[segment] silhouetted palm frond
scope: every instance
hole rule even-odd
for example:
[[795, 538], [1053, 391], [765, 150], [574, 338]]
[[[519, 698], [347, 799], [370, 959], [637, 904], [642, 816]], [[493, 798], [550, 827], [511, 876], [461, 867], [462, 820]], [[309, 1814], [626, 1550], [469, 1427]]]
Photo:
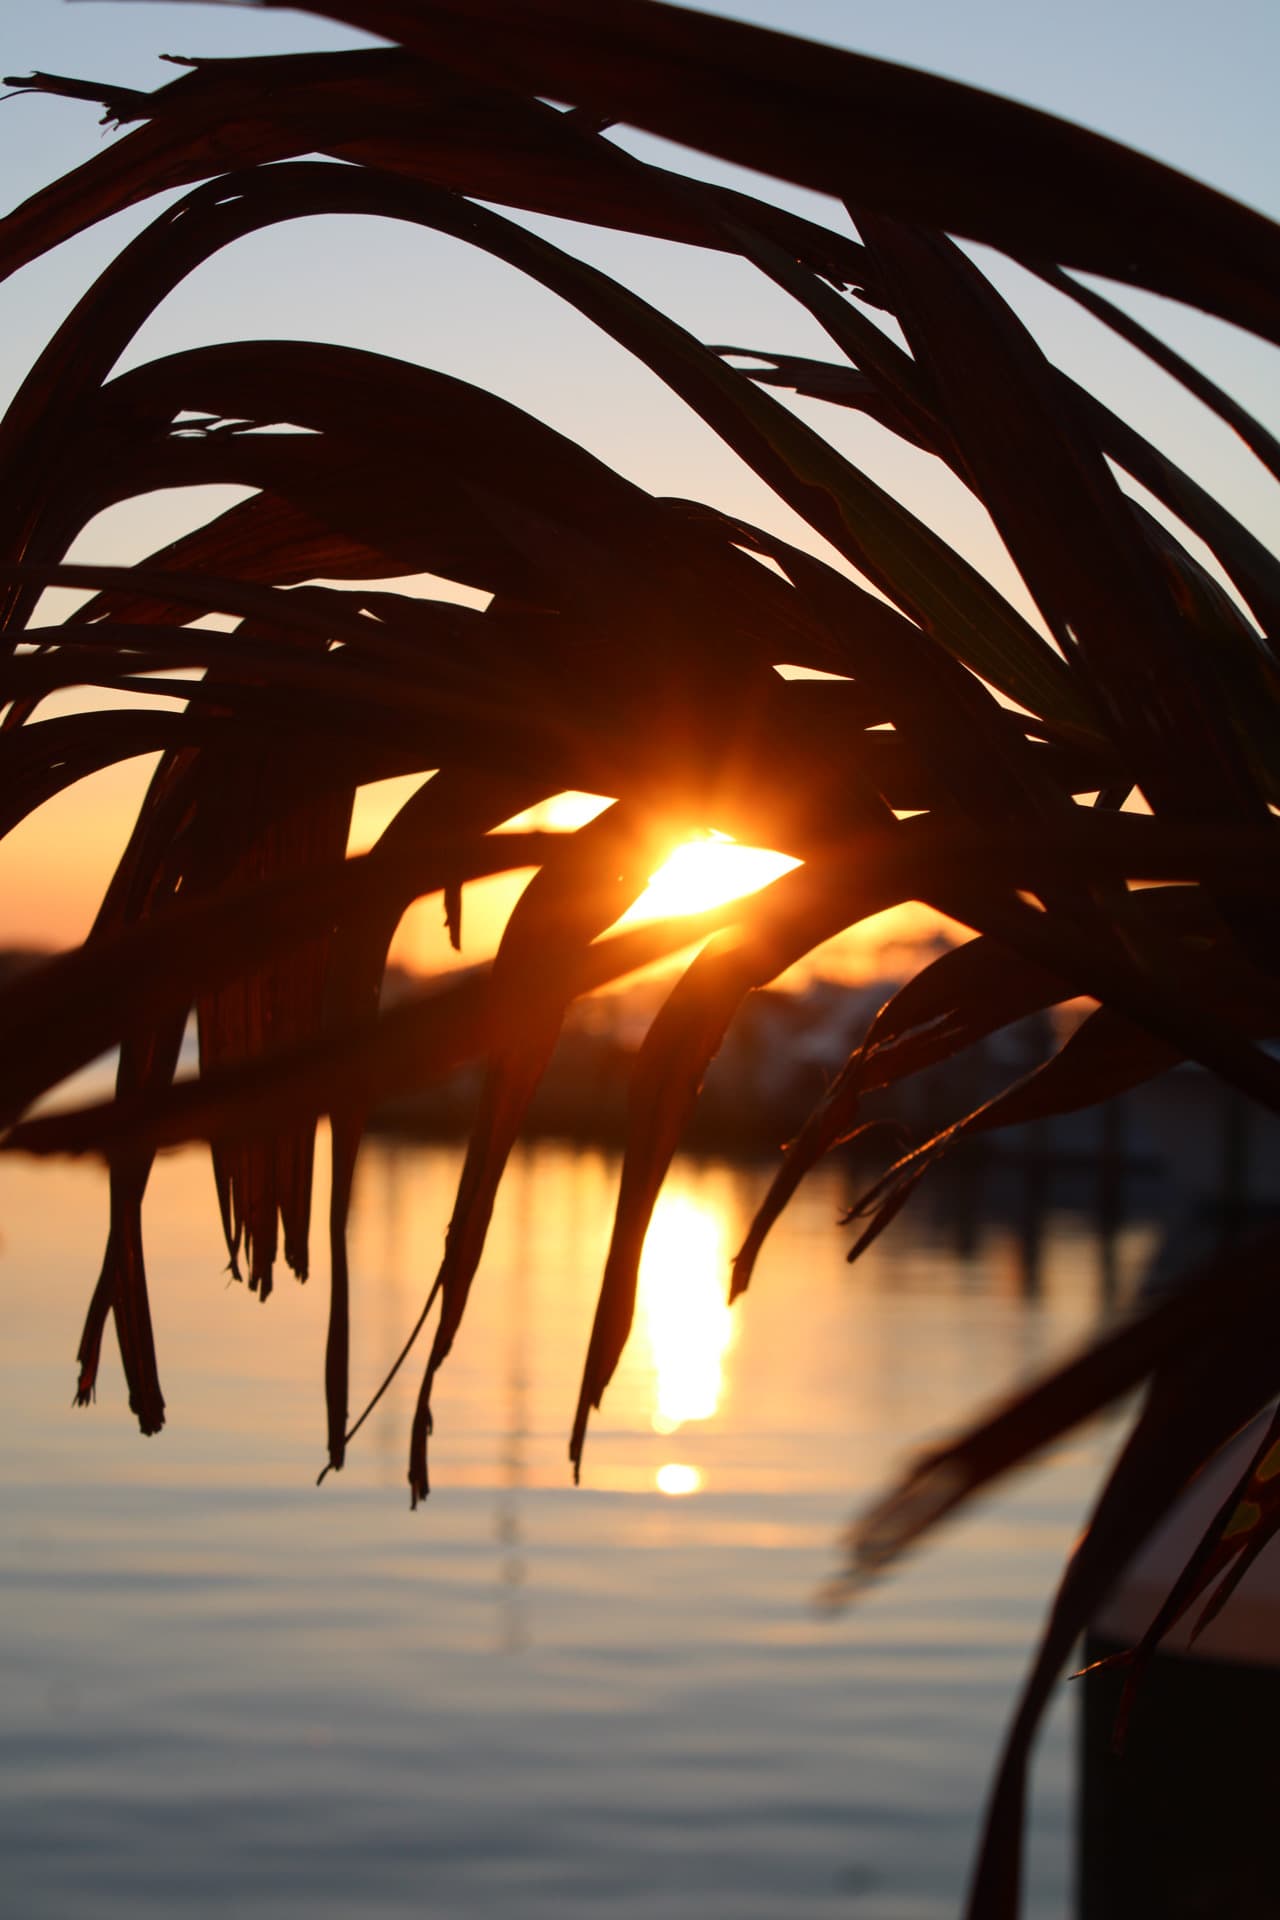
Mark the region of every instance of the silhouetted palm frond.
[[[121, 209], [182, 190], [101, 275], [49, 342], [0, 425], [0, 605], [4, 627], [0, 827], [92, 771], [158, 749], [162, 758], [89, 940], [0, 992], [1, 1098], [9, 1151], [100, 1153], [111, 1165], [111, 1233], [80, 1350], [79, 1398], [90, 1399], [108, 1315], [143, 1431], [164, 1421], [142, 1252], [142, 1196], [159, 1146], [208, 1140], [231, 1258], [265, 1296], [278, 1255], [305, 1274], [316, 1118], [332, 1120], [331, 1311], [326, 1370], [329, 1462], [341, 1466], [348, 1437], [346, 1205], [363, 1126], [376, 1104], [477, 1059], [487, 1074], [434, 1292], [441, 1305], [412, 1428], [412, 1498], [426, 1493], [431, 1386], [459, 1327], [506, 1161], [573, 999], [710, 933], [657, 1015], [636, 1063], [617, 1211], [571, 1439], [574, 1466], [630, 1331], [644, 1232], [707, 1067], [744, 1000], [830, 936], [898, 902], [925, 901], [974, 931], [891, 999], [780, 1163], [732, 1277], [741, 1293], [767, 1230], [809, 1167], [861, 1124], [861, 1100], [1025, 1016], [1085, 994], [1100, 1008], [1045, 1067], [904, 1156], [868, 1198], [864, 1244], [962, 1134], [1081, 1107], [1190, 1058], [1280, 1110], [1280, 887], [1277, 883], [1280, 562], [1200, 482], [1056, 366], [959, 241], [985, 242], [1074, 300], [1212, 407], [1274, 477], [1280, 451], [1262, 424], [1075, 274], [1151, 289], [1280, 342], [1280, 232], [1262, 217], [1104, 138], [956, 84], [649, 0], [337, 0], [311, 10], [386, 37], [374, 51], [202, 62], [152, 94], [38, 73], [17, 85], [99, 102], [128, 132], [0, 222], [3, 275]], [[149, 315], [193, 271], [242, 236], [322, 212], [383, 217], [454, 236], [555, 293], [655, 372], [807, 526], [829, 559], [700, 504], [652, 497], [541, 421], [462, 380], [354, 348], [265, 339], [204, 347], [113, 372]], [[970, 1913], [1014, 1914], [1026, 1755], [1049, 1684], [1118, 1569], [1209, 1455], [1278, 1388], [1272, 1241], [1191, 1273], [1178, 1300], [1149, 1309], [922, 1463], [852, 1535], [853, 1572], [878, 1571], [964, 1500], [1081, 1419], [1146, 1381], [1145, 1407], [1066, 1577], [1000, 1773]], [[760, 270], [828, 334], [829, 362], [703, 343], [634, 293], [497, 210], [503, 205], [723, 251]], [[1034, 619], [780, 398], [778, 388], [859, 412], [946, 467], [988, 512], [1036, 606]], [[380, 1015], [385, 954], [407, 903], [440, 892], [454, 932], [466, 880], [536, 864], [489, 972]], [[674, 836], [711, 825], [804, 862], [755, 897], [699, 919], [610, 932]], [[251, 494], [131, 569], [66, 565], [75, 536], [103, 508], [146, 491], [218, 482]], [[835, 197], [834, 227], [634, 158], [608, 136], [616, 121]], [[343, 858], [356, 788], [412, 771], [432, 774], [364, 858]], [[531, 804], [569, 788], [610, 795], [612, 807], [570, 838], [495, 832]], [[32, 1118], [32, 1102], [109, 1047], [120, 1050], [114, 1102]], [[183, 705], [42, 717], [46, 697], [76, 686]], [[386, 587], [425, 572], [491, 596], [483, 611]], [[190, 1011], [200, 1020], [200, 1078], [172, 1083]], [[40, 596], [55, 584], [89, 592], [77, 613], [45, 625]], [[834, 677], [784, 681], [780, 664]]]

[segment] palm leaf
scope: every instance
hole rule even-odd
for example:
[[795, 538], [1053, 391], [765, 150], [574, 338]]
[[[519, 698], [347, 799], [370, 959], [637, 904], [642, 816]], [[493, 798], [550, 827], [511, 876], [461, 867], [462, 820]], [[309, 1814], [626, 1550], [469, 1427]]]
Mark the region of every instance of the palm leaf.
[[[451, 68], [521, 94], [564, 101], [747, 167], [840, 197], [853, 192], [862, 206], [990, 243], [1020, 258], [1052, 259], [1190, 301], [1275, 340], [1280, 332], [1276, 230], [1262, 217], [1140, 154], [1042, 113], [935, 76], [652, 0], [617, 0], [605, 16], [588, 0], [437, 0], [427, 9], [409, 0], [324, 0], [308, 10], [379, 35]], [[1143, 210], [1141, 241], [1135, 245], [1132, 213]]]
[[[80, 1346], [79, 1397], [91, 1397], [107, 1318], [114, 1314], [132, 1406], [148, 1432], [165, 1414], [147, 1300], [140, 1211], [153, 1153], [181, 1139], [209, 1141], [229, 1247], [265, 1295], [277, 1246], [304, 1273], [315, 1118], [334, 1120], [326, 1385], [329, 1464], [347, 1448], [350, 1290], [345, 1225], [361, 1136], [374, 1107], [474, 1060], [488, 1075], [435, 1288], [442, 1305], [411, 1438], [410, 1485], [425, 1493], [431, 1386], [461, 1323], [505, 1163], [572, 999], [712, 934], [659, 1011], [636, 1063], [615, 1225], [572, 1430], [573, 1463], [629, 1336], [643, 1236], [708, 1064], [747, 996], [829, 935], [894, 902], [924, 900], [977, 933], [894, 995], [781, 1161], [734, 1269], [735, 1293], [803, 1172], [863, 1122], [862, 1098], [1071, 995], [1100, 1006], [1044, 1066], [902, 1156], [871, 1194], [861, 1245], [887, 1225], [932, 1162], [966, 1134], [1072, 1108], [1189, 1058], [1278, 1110], [1277, 1018], [1278, 560], [1204, 485], [1059, 370], [956, 240], [1001, 248], [1189, 389], [1278, 474], [1276, 441], [1241, 405], [1077, 274], [1105, 274], [1280, 340], [1280, 234], [1263, 218], [1115, 143], [968, 87], [651, 0], [335, 0], [312, 9], [393, 43], [363, 52], [198, 63], [155, 93], [36, 73], [33, 90], [100, 104], [131, 131], [0, 222], [0, 276], [156, 193], [180, 193], [116, 258], [57, 329], [0, 423], [1, 833], [94, 770], [157, 750], [162, 758], [88, 943], [0, 991], [4, 1149], [102, 1154], [111, 1164], [111, 1233]], [[445, 373], [348, 348], [252, 339], [114, 370], [168, 294], [239, 238], [317, 214], [388, 218], [473, 245], [563, 299], [661, 379], [827, 547], [829, 558], [698, 502], [655, 499], [538, 419]], [[1273, 1390], [1271, 1243], [1214, 1266], [922, 1462], [854, 1538], [855, 1575], [879, 1568], [985, 1484], [1143, 1380], [1150, 1397], [1056, 1601], [998, 1776], [970, 1911], [1013, 1915], [1027, 1752], [1064, 1653], [1127, 1553], [1206, 1458]], [[847, 365], [770, 355], [742, 370], [627, 288], [495, 210], [502, 205], [737, 255], [822, 328]], [[1043, 629], [770, 387], [851, 406], [944, 463], [992, 518], [1038, 609]], [[382, 1013], [378, 983], [404, 905], [437, 890], [456, 945], [465, 880], [535, 865], [492, 967]], [[781, 847], [806, 863], [750, 902], [678, 922], [607, 932], [663, 842], [702, 825]], [[97, 512], [150, 491], [218, 483], [252, 494], [131, 568], [67, 566], [65, 554]], [[635, 158], [605, 136], [614, 120], [830, 196], [854, 211], [859, 236]], [[1273, 1525], [1262, 1459], [1236, 1492], [1257, 1523], [1226, 1514], [1138, 1651], [1217, 1577], [1216, 1606]], [[431, 774], [369, 856], [342, 859], [354, 788], [391, 773]], [[570, 841], [499, 830], [515, 812], [570, 786], [616, 802]], [[108, 1046], [121, 1051], [112, 1102], [32, 1116], [33, 1101]], [[493, 597], [482, 612], [420, 597], [422, 573]], [[200, 1007], [200, 1076], [173, 1082], [185, 1018]], [[80, 689], [130, 706], [49, 716], [44, 703]], [[90, 595], [56, 625], [35, 617], [47, 586]], [[1126, 491], [1119, 474], [1155, 497], [1173, 533]], [[784, 685], [779, 664], [839, 677]], [[1135, 791], [1153, 814], [1116, 811]]]

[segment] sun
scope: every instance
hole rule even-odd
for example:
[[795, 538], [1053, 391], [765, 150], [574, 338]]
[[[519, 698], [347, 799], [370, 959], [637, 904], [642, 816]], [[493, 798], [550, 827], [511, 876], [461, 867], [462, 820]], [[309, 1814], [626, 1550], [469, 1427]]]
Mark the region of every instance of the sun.
[[[647, 887], [615, 924], [624, 926], [704, 912], [755, 892], [800, 863], [789, 856], [764, 848], [742, 845], [724, 833], [712, 831], [679, 843], [650, 877]], [[472, 883], [467, 889], [465, 954], [454, 953], [443, 936], [438, 900], [422, 900], [408, 910], [397, 933], [390, 957], [413, 973], [428, 974], [488, 958], [496, 950], [514, 901], [530, 876], [521, 872]], [[348, 849], [350, 854], [367, 851], [423, 779], [415, 774], [362, 787]], [[608, 797], [566, 790], [503, 822], [504, 830], [576, 831], [611, 804]]]
[[[801, 862], [773, 850], [740, 844], [728, 835], [714, 830], [693, 836], [678, 845], [650, 877], [647, 888], [621, 917], [618, 925], [704, 912], [759, 890]], [[572, 831], [590, 821], [611, 803], [602, 796], [575, 791], [561, 793], [507, 822], [507, 827]]]
[[703, 912], [756, 891], [799, 864], [798, 860], [772, 850], [742, 845], [725, 835], [715, 832], [680, 844], [650, 878], [648, 886], [623, 917], [623, 923]]

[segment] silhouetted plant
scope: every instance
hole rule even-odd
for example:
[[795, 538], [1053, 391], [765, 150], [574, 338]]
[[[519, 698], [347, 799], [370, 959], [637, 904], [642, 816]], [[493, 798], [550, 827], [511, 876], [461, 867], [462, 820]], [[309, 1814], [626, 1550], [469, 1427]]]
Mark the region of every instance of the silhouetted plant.
[[[1087, 283], [1080, 271], [1162, 293], [1280, 341], [1280, 233], [1257, 214], [1101, 137], [942, 79], [643, 0], [337, 0], [311, 9], [392, 42], [372, 51], [202, 62], [153, 94], [39, 73], [17, 84], [101, 103], [126, 136], [18, 208], [0, 227], [4, 273], [160, 190], [191, 188], [122, 251], [53, 336], [0, 426], [6, 719], [0, 742], [4, 829], [87, 772], [157, 749], [162, 758], [89, 940], [0, 992], [8, 1150], [102, 1154], [110, 1164], [111, 1234], [80, 1347], [79, 1398], [90, 1399], [109, 1314], [142, 1430], [164, 1422], [142, 1255], [141, 1200], [159, 1146], [209, 1140], [230, 1255], [265, 1296], [278, 1253], [305, 1275], [314, 1124], [332, 1121], [331, 1308], [326, 1370], [330, 1464], [341, 1466], [348, 1434], [346, 1209], [363, 1125], [376, 1103], [482, 1058], [486, 1081], [432, 1298], [441, 1308], [412, 1426], [412, 1498], [426, 1493], [431, 1386], [459, 1326], [505, 1163], [573, 998], [691, 940], [688, 921], [608, 933], [675, 833], [712, 825], [804, 861], [761, 894], [697, 921], [713, 937], [675, 983], [637, 1058], [617, 1212], [571, 1440], [573, 1463], [628, 1337], [645, 1228], [706, 1068], [743, 999], [829, 936], [899, 901], [927, 901], [975, 931], [892, 998], [781, 1162], [732, 1276], [741, 1293], [769, 1224], [814, 1161], [858, 1128], [861, 1099], [1037, 1010], [1088, 994], [1099, 1008], [1045, 1066], [902, 1159], [868, 1197], [859, 1248], [889, 1221], [926, 1168], [962, 1134], [1087, 1105], [1191, 1058], [1270, 1108], [1280, 1107], [1277, 1019], [1278, 561], [1211, 493], [1054, 365], [955, 237], [1000, 249], [1138, 348], [1223, 419], [1277, 478], [1280, 447], [1237, 403]], [[444, 374], [351, 348], [266, 340], [205, 347], [111, 373], [143, 321], [185, 275], [239, 237], [306, 214], [373, 213], [457, 236], [550, 288], [656, 372], [847, 565], [687, 500], [655, 499], [519, 408]], [[1027, 1749], [1051, 1682], [1118, 1570], [1199, 1468], [1277, 1389], [1274, 1236], [1212, 1264], [925, 1460], [851, 1537], [851, 1578], [879, 1569], [983, 1486], [1079, 1421], [1145, 1381], [1143, 1409], [1063, 1582], [998, 1775], [970, 1913], [1014, 1914]], [[499, 203], [737, 254], [786, 291], [831, 337], [831, 363], [704, 344], [608, 277], [491, 209]], [[769, 390], [780, 387], [861, 411], [946, 465], [988, 510], [1039, 610], [1044, 630]], [[464, 881], [536, 863], [489, 971], [380, 1016], [376, 1005], [389, 939], [410, 900], [440, 890], [456, 938]], [[68, 544], [97, 511], [134, 493], [217, 481], [253, 494], [131, 569], [66, 566]], [[608, 137], [617, 121], [843, 200], [847, 230], [634, 159]], [[1245, 1475], [1256, 1524], [1207, 1542], [1166, 1614], [1241, 1572], [1280, 1521], [1279, 1480]], [[434, 771], [366, 857], [343, 859], [356, 786], [391, 774]], [[615, 796], [607, 812], [570, 837], [493, 832], [531, 803], [571, 787]], [[111, 1046], [120, 1049], [116, 1099], [54, 1116], [24, 1117], [34, 1099]], [[493, 595], [484, 612], [360, 584], [428, 572]], [[184, 702], [39, 718], [43, 698], [74, 686]], [[46, 586], [90, 588], [80, 611], [52, 626], [35, 617]], [[172, 1084], [191, 1008], [200, 1022], [200, 1078]], [[1169, 510], [1175, 533], [1139, 503], [1131, 481]], [[239, 622], [230, 633], [190, 624], [212, 611]], [[785, 682], [779, 663], [840, 677]]]

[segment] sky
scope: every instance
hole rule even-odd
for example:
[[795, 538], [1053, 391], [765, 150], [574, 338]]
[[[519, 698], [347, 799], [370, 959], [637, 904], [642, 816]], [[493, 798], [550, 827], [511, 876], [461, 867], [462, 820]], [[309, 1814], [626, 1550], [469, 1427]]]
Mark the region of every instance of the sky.
[[[552, 296], [461, 244], [376, 221], [303, 221], [242, 242], [194, 275], [143, 328], [122, 366], [210, 340], [261, 337], [330, 338], [417, 360], [488, 387], [552, 423], [651, 491], [698, 497], [769, 524], [810, 546], [817, 543], [656, 379]], [[844, 0], [743, 0], [711, 9], [954, 77], [1072, 118], [1191, 172], [1274, 217], [1280, 216], [1280, 142], [1272, 98], [1280, 46], [1280, 10], [1268, 0], [1223, 0], [1212, 8], [1176, 0], [1084, 0], [1069, 8], [1025, 0], [904, 0], [874, 8]], [[174, 75], [156, 60], [161, 52], [225, 55], [358, 45], [361, 37], [298, 13], [141, 0], [0, 0], [0, 72], [18, 75], [35, 68], [153, 88]], [[1061, 362], [1220, 493], [1263, 537], [1275, 538], [1277, 502], [1226, 433], [1165, 380], [1004, 262], [993, 273]], [[82, 783], [0, 846], [7, 919], [0, 943], [68, 944], [84, 933], [148, 769], [137, 763]], [[827, 341], [752, 269], [708, 253], [516, 215], [632, 286], [705, 339], [827, 356]], [[7, 400], [53, 327], [123, 243], [159, 210], [155, 201], [102, 225], [0, 286], [0, 400]], [[1018, 598], [1022, 591], [989, 525], [931, 459], [899, 447], [874, 426], [806, 402], [796, 405]], [[91, 105], [20, 95], [0, 103], [0, 200], [9, 207], [110, 140]], [[1127, 296], [1127, 303], [1280, 432], [1277, 355], [1247, 335], [1149, 296]], [[209, 489], [202, 502], [160, 497], [106, 515], [82, 536], [75, 557], [135, 558], [222, 503]], [[432, 965], [445, 951], [424, 908], [401, 947], [403, 957]], [[770, 184], [765, 191], [832, 224], [844, 218], [816, 196]], [[662, 143], [621, 131], [614, 136], [645, 155], [672, 158]], [[736, 169], [675, 154], [708, 177], [743, 182]], [[364, 807], [359, 839], [370, 838], [391, 801]]]

